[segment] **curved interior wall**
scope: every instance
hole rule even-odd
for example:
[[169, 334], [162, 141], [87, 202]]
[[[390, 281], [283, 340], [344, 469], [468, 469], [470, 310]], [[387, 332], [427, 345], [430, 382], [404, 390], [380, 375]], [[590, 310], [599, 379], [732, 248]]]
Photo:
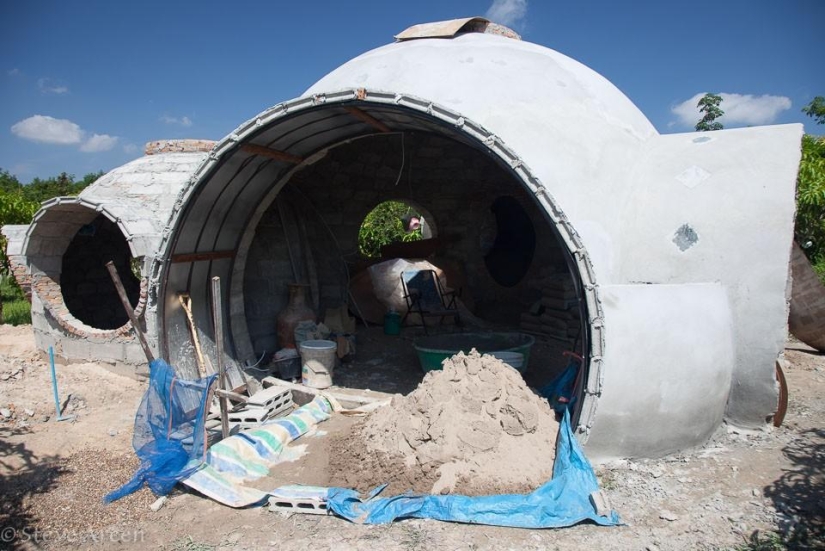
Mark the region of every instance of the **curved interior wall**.
[[[358, 233], [362, 220], [375, 206], [387, 200], [409, 200], [426, 209], [439, 229], [435, 243], [428, 244], [437, 250], [433, 262], [457, 277], [448, 284], [462, 290], [462, 299], [480, 318], [515, 327], [533, 304], [542, 298], [542, 287], [547, 278], [557, 274], [567, 276], [568, 268], [557, 236], [529, 195], [511, 176], [488, 157], [462, 143], [429, 133], [374, 135], [332, 149], [322, 160], [294, 174], [257, 224], [244, 269], [244, 304], [248, 330], [256, 358], [277, 348], [274, 320], [286, 303], [286, 284], [294, 279], [290, 253], [301, 274], [305, 263], [297, 245], [305, 230], [320, 280], [320, 313], [347, 301], [347, 273], [355, 273], [368, 264], [358, 253]], [[492, 207], [504, 196], [522, 208], [535, 230], [536, 249], [518, 283], [508, 287], [496, 282], [485, 262], [498, 230]], [[304, 216], [303, 228], [294, 218]], [[287, 237], [296, 243], [290, 252]], [[235, 331], [235, 342], [244, 338]], [[347, 262], [345, 273], [340, 260]]]

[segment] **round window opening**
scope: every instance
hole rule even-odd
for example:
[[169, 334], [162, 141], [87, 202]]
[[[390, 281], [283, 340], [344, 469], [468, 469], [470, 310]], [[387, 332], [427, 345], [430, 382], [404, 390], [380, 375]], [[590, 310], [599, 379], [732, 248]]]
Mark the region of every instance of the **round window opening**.
[[504, 196], [496, 199], [490, 209], [495, 218], [496, 226], [496, 232], [492, 244], [484, 258], [485, 264], [492, 278], [501, 285], [507, 287], [513, 287], [521, 281], [528, 271], [534, 256], [536, 244], [536, 234], [534, 226], [528, 214], [517, 200], [512, 197]]
[[64, 303], [72, 315], [85, 324], [98, 329], [107, 330], [116, 329], [124, 325], [128, 320], [113, 283], [105, 266], [109, 261], [113, 262], [123, 283], [128, 298], [133, 307], [137, 306], [140, 294], [140, 282], [133, 269], [134, 262], [127, 241], [117, 226], [103, 215], [99, 215], [92, 222], [81, 227], [70, 243], [63, 256], [60, 282]]
[[359, 232], [358, 241], [360, 254], [368, 258], [382, 258], [382, 249], [397, 243], [408, 243], [432, 238], [434, 234], [432, 224], [432, 217], [421, 208], [409, 202], [395, 200], [382, 202], [369, 212], [362, 223]]

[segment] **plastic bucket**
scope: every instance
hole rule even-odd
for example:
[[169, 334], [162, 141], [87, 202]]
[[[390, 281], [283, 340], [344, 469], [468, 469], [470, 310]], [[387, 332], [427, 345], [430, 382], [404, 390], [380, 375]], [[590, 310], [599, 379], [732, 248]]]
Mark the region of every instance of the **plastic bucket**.
[[524, 368], [524, 354], [510, 351], [497, 351], [488, 353], [492, 356], [498, 359], [520, 372], [522, 372]]
[[399, 313], [395, 312], [387, 312], [384, 317], [384, 333], [387, 335], [399, 335], [401, 327], [401, 317]]
[[336, 356], [337, 346], [336, 342], [325, 340], [310, 340], [299, 343], [299, 350], [301, 358], [301, 364], [302, 384], [309, 387], [321, 389], [326, 388], [332, 385], [332, 379]]

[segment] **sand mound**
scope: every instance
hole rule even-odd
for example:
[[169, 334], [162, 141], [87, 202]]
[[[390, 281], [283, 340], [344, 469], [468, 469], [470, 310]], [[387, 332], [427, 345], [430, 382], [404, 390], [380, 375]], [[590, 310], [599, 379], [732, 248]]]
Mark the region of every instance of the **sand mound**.
[[468, 355], [461, 353], [445, 361], [443, 370], [429, 372], [417, 389], [407, 396], [395, 396], [391, 405], [377, 410], [351, 433], [338, 437], [332, 446], [330, 462], [333, 484], [365, 491], [389, 482], [386, 494], [395, 494], [407, 491], [474, 495], [528, 492], [551, 479], [558, 428], [554, 413], [547, 402], [528, 388], [518, 372], [494, 357], [473, 351]]

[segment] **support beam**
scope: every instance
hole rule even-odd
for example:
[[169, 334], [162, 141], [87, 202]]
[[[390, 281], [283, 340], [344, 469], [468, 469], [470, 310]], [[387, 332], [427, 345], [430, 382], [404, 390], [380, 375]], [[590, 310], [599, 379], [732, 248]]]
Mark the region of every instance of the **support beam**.
[[217, 251], [197, 253], [185, 253], [172, 255], [171, 260], [172, 263], [188, 263], [202, 261], [208, 261], [235, 257], [236, 251], [232, 250], [228, 250], [226, 251]]
[[350, 106], [345, 106], [344, 109], [352, 115], [383, 133], [387, 133], [392, 132], [390, 128], [380, 121], [359, 108]]
[[292, 154], [262, 146], [253, 144], [246, 144], [240, 147], [244, 151], [256, 155], [271, 158], [280, 161], [293, 164], [300, 164], [303, 160], [303, 158]]

